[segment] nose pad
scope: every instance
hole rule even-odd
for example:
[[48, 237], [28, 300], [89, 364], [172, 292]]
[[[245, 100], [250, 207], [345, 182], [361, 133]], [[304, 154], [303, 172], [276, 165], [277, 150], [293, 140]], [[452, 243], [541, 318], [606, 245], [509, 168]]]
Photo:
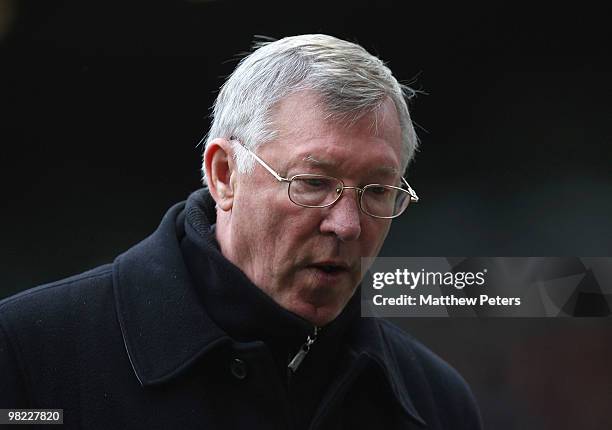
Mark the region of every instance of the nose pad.
[[[345, 187], [344, 191], [340, 197], [328, 210], [328, 212], [321, 225], [321, 231], [324, 233], [334, 233], [341, 241], [349, 241], [358, 239], [361, 232], [361, 210], [359, 206], [360, 190], [350, 187]], [[356, 191], [355, 197], [351, 197], [346, 191], [352, 191]]]
[[[359, 214], [360, 210], [361, 212], [360, 205], [361, 190], [357, 188], [351, 187], [344, 187], [344, 190], [341, 190], [342, 194], [338, 200], [334, 204], [332, 207], [335, 206], [340, 205], [342, 201], [346, 199], [354, 201], [354, 206]], [[353, 190], [356, 193], [352, 193]]]

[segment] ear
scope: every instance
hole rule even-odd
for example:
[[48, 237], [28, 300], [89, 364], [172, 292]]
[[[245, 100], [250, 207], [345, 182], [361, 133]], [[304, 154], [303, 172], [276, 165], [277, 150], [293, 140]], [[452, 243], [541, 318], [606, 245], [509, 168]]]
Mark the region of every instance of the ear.
[[209, 190], [218, 207], [224, 211], [230, 210], [233, 204], [234, 190], [234, 182], [232, 178], [235, 171], [235, 164], [232, 156], [233, 152], [232, 145], [228, 140], [221, 138], [216, 138], [208, 144], [204, 153], [203, 161]]

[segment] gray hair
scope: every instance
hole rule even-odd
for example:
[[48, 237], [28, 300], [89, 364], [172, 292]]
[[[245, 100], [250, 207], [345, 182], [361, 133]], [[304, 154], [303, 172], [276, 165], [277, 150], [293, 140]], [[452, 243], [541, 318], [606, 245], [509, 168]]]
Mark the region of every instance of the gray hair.
[[[254, 43], [253, 52], [241, 60], [239, 64], [223, 85], [214, 104], [210, 129], [206, 137], [206, 144], [219, 137], [228, 139], [235, 136], [251, 150], [274, 139], [277, 134], [273, 124], [274, 107], [281, 99], [302, 90], [313, 90], [321, 99], [328, 119], [350, 124], [371, 112], [376, 112], [387, 98], [392, 100], [398, 113], [402, 137], [401, 171], [403, 172], [413, 157], [418, 144], [417, 138], [410, 116], [406, 101], [415, 94], [414, 90], [398, 82], [388, 67], [378, 58], [372, 55], [359, 45], [323, 34], [290, 36], [276, 41]], [[247, 173], [253, 169], [254, 161], [240, 145], [234, 144], [234, 153], [238, 172]], [[206, 184], [205, 173], [202, 178]]]

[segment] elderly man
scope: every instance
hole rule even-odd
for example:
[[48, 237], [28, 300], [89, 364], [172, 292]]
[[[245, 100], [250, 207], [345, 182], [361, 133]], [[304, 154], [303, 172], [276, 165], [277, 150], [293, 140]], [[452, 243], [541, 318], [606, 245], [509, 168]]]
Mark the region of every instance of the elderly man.
[[479, 429], [478, 410], [468, 387], [455, 370], [387, 321], [359, 317], [359, 294], [355, 293], [366, 269], [361, 258], [377, 256], [393, 219], [419, 198], [402, 176], [415, 151], [416, 139], [404, 97], [406, 92], [383, 63], [358, 45], [323, 35], [302, 35], [262, 45], [240, 63], [219, 92], [202, 161], [206, 186], [169, 210], [156, 232], [109, 264], [77, 276], [21, 293], [0, 303], [0, 408], [62, 408], [64, 422], [71, 428], [330, 429], [380, 428]]

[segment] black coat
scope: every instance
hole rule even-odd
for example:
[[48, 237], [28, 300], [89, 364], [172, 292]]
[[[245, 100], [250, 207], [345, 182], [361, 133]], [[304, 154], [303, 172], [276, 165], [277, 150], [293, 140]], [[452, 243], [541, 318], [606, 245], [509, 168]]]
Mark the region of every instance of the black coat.
[[[188, 267], [181, 242], [185, 203], [170, 208], [156, 232], [109, 264], [70, 278], [29, 290], [0, 302], [0, 408], [63, 408], [66, 428], [290, 429], [295, 428], [328, 429], [481, 429], [477, 407], [467, 384], [449, 365], [389, 322], [371, 318], [347, 318], [344, 330], [322, 337], [320, 348], [315, 344], [292, 381], [285, 380], [269, 344], [257, 339], [235, 339], [214, 321], [197, 288], [228, 288], [228, 284], [255, 289], [241, 272], [219, 254], [209, 250], [199, 257], [199, 267], [206, 276], [202, 286]], [[201, 190], [197, 204], [204, 205], [209, 217], [214, 212], [209, 196]], [[323, 382], [317, 395], [299, 395], [301, 386], [316, 387], [319, 379]], [[316, 405], [307, 419], [295, 410], [303, 403]], [[210, 228], [206, 221], [190, 225], [195, 230]], [[244, 319], [243, 313], [229, 314]], [[357, 293], [351, 303], [358, 303]]]

